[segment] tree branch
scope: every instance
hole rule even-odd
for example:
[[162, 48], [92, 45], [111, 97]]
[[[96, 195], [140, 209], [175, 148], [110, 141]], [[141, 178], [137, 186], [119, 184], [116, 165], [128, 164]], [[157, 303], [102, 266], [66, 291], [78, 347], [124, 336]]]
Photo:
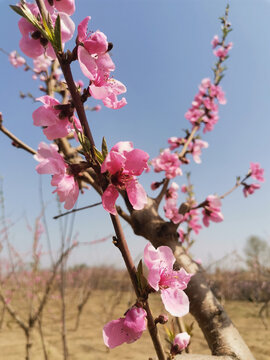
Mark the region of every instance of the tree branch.
[[0, 299], [6, 308], [6, 309], [11, 316], [24, 331], [25, 333], [28, 331], [28, 327], [25, 323], [19, 316], [13, 308], [12, 305], [7, 303], [4, 296], [2, 292], [2, 288], [0, 288]]
[[2, 120], [0, 117], [0, 131], [1, 131], [13, 141], [13, 145], [18, 148], [21, 148], [33, 155], [37, 154], [36, 153], [36, 151], [29, 146], [23, 142], [18, 138], [2, 125]]
[[52, 274], [46, 285], [46, 288], [41, 301], [38, 308], [35, 313], [31, 318], [31, 323], [34, 324], [39, 317], [48, 299], [53, 282], [57, 273], [57, 270], [58, 268], [66, 257], [67, 256], [69, 255], [70, 251], [72, 251], [75, 246], [76, 248], [77, 244], [75, 242], [73, 245], [69, 247], [66, 251], [62, 253], [57, 261], [54, 265]]
[[164, 182], [162, 188], [159, 194], [155, 199], [157, 206], [159, 206], [161, 201], [162, 201], [163, 198], [166, 193], [169, 183], [170, 180], [166, 178], [165, 177]]
[[69, 214], [83, 210], [91, 208], [102, 204], [102, 202], [98, 202], [90, 205], [75, 209], [72, 209], [72, 210], [53, 217], [53, 219], [57, 219], [63, 216], [69, 215]]
[[116, 206], [117, 211], [120, 217], [122, 217], [130, 226], [131, 224], [131, 218], [120, 206]]

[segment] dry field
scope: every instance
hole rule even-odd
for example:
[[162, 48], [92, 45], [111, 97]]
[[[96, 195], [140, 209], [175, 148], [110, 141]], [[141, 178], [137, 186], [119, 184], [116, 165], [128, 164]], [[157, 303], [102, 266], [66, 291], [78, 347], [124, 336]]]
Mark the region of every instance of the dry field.
[[[73, 331], [76, 318], [76, 301], [74, 296], [67, 296], [67, 329], [70, 360], [102, 360], [106, 359], [117, 360], [148, 360], [149, 356], [154, 356], [153, 348], [147, 332], [143, 334], [142, 339], [132, 344], [119, 347], [108, 352], [102, 341], [102, 328], [105, 322], [120, 317], [126, 311], [128, 303], [132, 302], [131, 294], [127, 292], [119, 294], [119, 298], [116, 298], [112, 291], [94, 290], [83, 311], [78, 331]], [[245, 340], [253, 352], [257, 360], [270, 360], [270, 355], [270, 318], [267, 319], [269, 327], [267, 331], [258, 317], [259, 306], [249, 302], [234, 302], [225, 303], [226, 309]], [[60, 328], [60, 300], [51, 298], [44, 314], [44, 334], [49, 360], [62, 360], [62, 350]], [[0, 334], [0, 359], [7, 360], [21, 360], [25, 358], [24, 349], [25, 343], [24, 334], [6, 313]], [[200, 329], [195, 325], [191, 348], [193, 353], [210, 354]], [[32, 360], [44, 360], [39, 334], [36, 330], [33, 335]], [[152, 302], [153, 312], [157, 315], [163, 311], [158, 296], [152, 296]], [[185, 319], [188, 324], [192, 322], [192, 318], [189, 314]], [[165, 336], [162, 331], [161, 336]]]

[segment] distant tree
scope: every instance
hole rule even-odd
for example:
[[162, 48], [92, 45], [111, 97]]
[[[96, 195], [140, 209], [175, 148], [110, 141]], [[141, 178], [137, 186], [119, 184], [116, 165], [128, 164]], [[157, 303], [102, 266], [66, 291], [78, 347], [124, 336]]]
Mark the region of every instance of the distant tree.
[[247, 239], [247, 241], [244, 250], [246, 257], [246, 262], [249, 268], [255, 269], [263, 269], [269, 267], [270, 249], [270, 245], [264, 240], [256, 236], [252, 236]]

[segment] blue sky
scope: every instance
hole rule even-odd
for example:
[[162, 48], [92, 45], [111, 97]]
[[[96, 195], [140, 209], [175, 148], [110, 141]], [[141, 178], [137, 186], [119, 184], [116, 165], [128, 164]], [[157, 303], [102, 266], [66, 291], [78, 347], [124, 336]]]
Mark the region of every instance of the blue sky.
[[[227, 2], [222, 0], [128, 0], [77, 0], [77, 10], [72, 18], [77, 25], [87, 15], [91, 16], [90, 29], [103, 31], [114, 44], [112, 54], [116, 67], [114, 76], [127, 86], [127, 106], [117, 111], [104, 108], [98, 113], [88, 113], [89, 122], [97, 144], [101, 143], [102, 136], [106, 137], [109, 147], [122, 140], [132, 140], [135, 147], [144, 149], [154, 158], [161, 148], [166, 148], [169, 136], [182, 136], [182, 130], [188, 126], [183, 114], [189, 108], [201, 79], [212, 76], [211, 67], [215, 61], [210, 43], [215, 34], [220, 34], [219, 16], [223, 15]], [[195, 256], [206, 262], [210, 254], [215, 258], [236, 249], [241, 251], [248, 236], [254, 234], [269, 240], [270, 234], [269, 138], [270, 90], [270, 27], [269, 23], [270, 1], [235, 0], [230, 5], [230, 18], [233, 30], [229, 38], [234, 44], [225, 78], [221, 81], [228, 101], [226, 106], [220, 106], [220, 120], [213, 131], [203, 137], [211, 145], [204, 151], [201, 165], [191, 164], [186, 170], [191, 171], [198, 201], [213, 193], [221, 194], [233, 186], [236, 176], [245, 174], [251, 161], [260, 163], [265, 169], [266, 181], [259, 192], [245, 200], [240, 189], [224, 200], [222, 210], [226, 221], [220, 224], [214, 224], [200, 232], [193, 250]], [[27, 154], [10, 146], [10, 141], [0, 132], [0, 174], [4, 179], [5, 208], [7, 217], [18, 223], [11, 232], [11, 240], [21, 252], [27, 251], [32, 239], [26, 229], [25, 216], [32, 223], [41, 210], [39, 177], [35, 172], [35, 161]], [[1, 91], [0, 110], [3, 114], [5, 126], [35, 149], [44, 138], [42, 132], [32, 125], [32, 113], [38, 106], [29, 99], [19, 100], [19, 91], [30, 92], [36, 97], [40, 96], [37, 82], [32, 81], [30, 73], [12, 67], [4, 54], [0, 53], [0, 87]], [[79, 241], [90, 241], [110, 234], [112, 230], [108, 215], [100, 208], [76, 215], [75, 231], [79, 231]], [[7, 6], [13, 2], [0, 0], [1, 19], [0, 26], [0, 46], [9, 52], [15, 49], [19, 51], [20, 34], [17, 26], [18, 16]], [[78, 250], [72, 260], [89, 264], [104, 263], [118, 264], [120, 260], [117, 251], [109, 242]], [[59, 243], [58, 224], [50, 218], [57, 213], [57, 207], [50, 183], [50, 177], [45, 175], [42, 179], [42, 186], [47, 207], [47, 215], [51, 236], [55, 250]], [[136, 236], [126, 227], [127, 236], [134, 257], [141, 253], [146, 241]], [[98, 196], [90, 189], [78, 200], [78, 207], [98, 201]], [[149, 188], [152, 181], [161, 179], [161, 174], [145, 174], [140, 180], [149, 194], [154, 195]], [[77, 64], [73, 64], [75, 78], [85, 80]], [[185, 183], [185, 177], [176, 179], [180, 185]], [[89, 100], [88, 106], [98, 104], [93, 100]], [[72, 49], [72, 40], [66, 47]]]

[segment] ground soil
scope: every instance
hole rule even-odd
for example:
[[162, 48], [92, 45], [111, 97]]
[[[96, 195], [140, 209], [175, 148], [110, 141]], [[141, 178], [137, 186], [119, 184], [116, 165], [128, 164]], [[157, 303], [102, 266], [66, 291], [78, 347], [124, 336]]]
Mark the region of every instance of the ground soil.
[[[129, 305], [133, 302], [132, 295], [127, 292], [115, 295], [112, 291], [95, 290], [91, 296], [82, 314], [78, 331], [73, 331], [76, 320], [76, 295], [67, 295], [67, 329], [69, 360], [102, 360], [106, 359], [115, 360], [147, 360], [151, 357], [155, 358], [153, 347], [147, 331], [143, 335], [139, 341], [129, 345], [123, 345], [110, 351], [103, 345], [102, 332], [103, 325], [111, 319], [115, 319], [123, 315]], [[248, 302], [229, 301], [225, 303], [225, 308], [257, 360], [270, 360], [270, 318], [266, 319], [267, 330], [258, 316], [259, 309], [261, 305]], [[60, 310], [60, 300], [52, 298], [49, 303], [44, 314], [44, 322], [43, 327], [45, 342], [49, 360], [63, 360], [62, 354]], [[25, 360], [25, 340], [23, 332], [6, 313], [0, 332], [0, 360]], [[194, 327], [191, 347], [192, 353], [210, 354], [209, 350], [198, 326], [195, 322]], [[39, 333], [36, 329], [33, 333], [33, 343], [31, 360], [43, 360], [44, 357]], [[157, 315], [164, 312], [158, 297], [154, 294], [151, 301], [154, 314]], [[185, 323], [190, 325], [194, 319], [189, 315], [184, 318]], [[160, 326], [162, 340], [165, 336], [164, 327]], [[13, 306], [19, 306], [19, 302]]]

